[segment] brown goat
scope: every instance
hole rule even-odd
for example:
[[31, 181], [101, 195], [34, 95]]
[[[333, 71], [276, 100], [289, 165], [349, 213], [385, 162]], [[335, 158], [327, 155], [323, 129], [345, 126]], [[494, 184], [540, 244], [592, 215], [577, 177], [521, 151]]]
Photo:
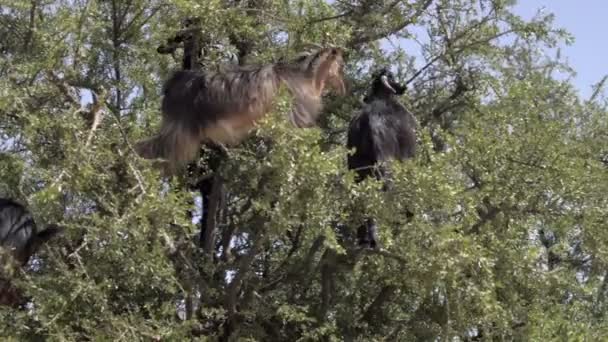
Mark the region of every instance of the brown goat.
[[258, 66], [235, 67], [225, 71], [209, 72], [186, 70], [175, 72], [164, 85], [164, 96], [162, 102], [162, 121], [159, 135], [137, 143], [135, 149], [140, 156], [149, 159], [161, 158], [168, 161], [171, 169], [180, 164], [192, 161], [196, 156], [201, 144], [205, 142], [223, 145], [235, 145], [244, 139], [259, 120], [270, 111], [281, 84], [285, 85], [296, 101], [290, 113], [290, 121], [297, 127], [310, 127], [314, 124], [322, 108], [321, 98], [326, 88], [332, 88], [342, 95], [346, 92], [343, 76], [343, 50], [336, 48], [324, 48], [312, 53], [301, 56], [291, 63], [282, 62]]

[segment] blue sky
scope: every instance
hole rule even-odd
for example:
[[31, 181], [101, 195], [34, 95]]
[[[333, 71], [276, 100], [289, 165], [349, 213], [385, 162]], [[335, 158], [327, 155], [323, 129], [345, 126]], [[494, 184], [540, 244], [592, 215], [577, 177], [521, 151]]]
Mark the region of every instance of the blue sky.
[[562, 56], [567, 59], [568, 63], [577, 73], [574, 83], [578, 88], [582, 96], [586, 98], [591, 94], [591, 85], [598, 82], [604, 75], [608, 74], [608, 43], [606, 37], [608, 33], [608, 0], [519, 0], [515, 8], [516, 13], [526, 19], [531, 18], [539, 8], [544, 6], [546, 10], [555, 14], [554, 26], [564, 28], [574, 36], [575, 40], [572, 45], [562, 47]]
[[[572, 80], [583, 98], [588, 98], [592, 92], [592, 85], [600, 81], [602, 77], [608, 73], [608, 44], [606, 37], [608, 33], [608, 0], [520, 0], [513, 8], [514, 12], [526, 20], [530, 20], [543, 6], [545, 12], [553, 13], [555, 17], [553, 24], [554, 28], [563, 28], [574, 36], [574, 43], [568, 46], [564, 44], [560, 45], [562, 58], [575, 70], [576, 75]], [[418, 45], [410, 40], [404, 40], [398, 41], [392, 40], [392, 43], [400, 46], [405, 49], [407, 53], [417, 57], [416, 66], [419, 67], [424, 64]], [[424, 29], [411, 26], [407, 28], [424, 42], [426, 35]], [[391, 51], [391, 45], [383, 40], [382, 47]], [[555, 51], [550, 51], [550, 56], [554, 56]]]
[[[606, 37], [608, 33], [608, 0], [519, 0], [514, 9], [515, 13], [529, 20], [540, 8], [545, 7], [546, 10], [555, 14], [554, 26], [565, 29], [573, 35], [575, 40], [571, 46], [562, 46], [562, 55], [577, 74], [573, 81], [583, 97], [588, 98], [592, 92], [591, 86], [599, 81], [604, 75], [608, 74], [608, 43]], [[406, 41], [402, 46], [410, 53], [417, 53], [410, 48], [417, 49], [417, 45], [409, 45]], [[83, 98], [83, 102], [89, 102], [91, 97], [86, 94]], [[418, 63], [424, 63], [420, 59]]]

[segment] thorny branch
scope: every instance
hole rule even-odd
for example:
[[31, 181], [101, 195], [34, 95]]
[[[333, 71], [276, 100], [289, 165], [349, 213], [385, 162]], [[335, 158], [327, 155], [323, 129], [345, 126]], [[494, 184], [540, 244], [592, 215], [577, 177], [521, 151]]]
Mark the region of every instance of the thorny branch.
[[237, 314], [237, 298], [242, 286], [246, 275], [249, 271], [252, 263], [258, 251], [260, 242], [258, 238], [258, 241], [254, 241], [246, 255], [242, 258], [240, 260], [238, 269], [233, 279], [227, 287], [225, 301], [225, 308], [228, 314], [224, 335], [228, 339], [233, 332], [235, 321]]
[[94, 92], [93, 95], [93, 103], [90, 109], [88, 114], [92, 121], [90, 131], [86, 141], [85, 146], [89, 146], [92, 139], [94, 133], [98, 127], [101, 122], [103, 115], [102, 107], [105, 102], [105, 97], [107, 96], [107, 92], [103, 88], [101, 93], [98, 97]]
[[400, 31], [407, 26], [412, 24], [430, 7], [434, 0], [426, 0], [426, 2], [418, 8], [414, 14], [408, 18], [388, 29], [374, 34], [371, 34], [355, 36], [351, 41], [347, 43], [347, 47], [352, 48], [356, 48], [364, 44], [384, 38], [396, 33]]
[[[96, 90], [90, 89], [93, 98], [93, 102], [89, 108], [81, 107], [75, 112], [80, 114], [89, 122], [90, 130], [85, 145], [85, 146], [89, 146], [92, 140], [94, 134], [102, 120], [103, 114], [103, 109], [108, 92], [102, 87]], [[55, 85], [71, 104], [81, 106], [80, 101], [70, 88], [74, 86], [70, 82], [60, 78], [51, 71], [47, 69], [46, 74], [49, 80]]]
[[378, 313], [382, 312], [382, 308], [387, 301], [391, 298], [396, 291], [398, 287], [391, 285], [387, 285], [382, 288], [377, 296], [367, 308], [362, 316], [362, 320], [366, 321], [369, 325], [379, 324]]
[[201, 242], [203, 249], [205, 255], [210, 258], [213, 254], [215, 245], [215, 238], [217, 227], [217, 220], [219, 208], [220, 208], [223, 191], [223, 184], [222, 179], [218, 172], [214, 174], [212, 189], [209, 200], [209, 208], [204, 208], [207, 212], [207, 218], [206, 227], [201, 238]]
[[323, 246], [326, 238], [321, 235], [314, 240], [311, 246], [303, 260], [299, 265], [298, 269], [287, 273], [288, 274], [283, 274], [259, 289], [259, 292], [265, 292], [274, 290], [276, 286], [285, 281], [285, 279], [290, 280], [300, 276], [305, 277], [310, 274], [315, 256]]

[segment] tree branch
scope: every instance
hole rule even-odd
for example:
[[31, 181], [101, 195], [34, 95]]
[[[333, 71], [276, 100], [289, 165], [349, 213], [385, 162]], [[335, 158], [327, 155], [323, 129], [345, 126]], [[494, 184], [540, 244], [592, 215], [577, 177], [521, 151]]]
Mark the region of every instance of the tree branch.
[[310, 25], [311, 25], [327, 21], [329, 21], [345, 17], [350, 15], [354, 13], [353, 9], [348, 11], [334, 16], [320, 18], [312, 19], [307, 23]]
[[88, 114], [92, 119], [92, 121], [89, 134], [86, 141], [85, 146], [89, 146], [95, 132], [101, 122], [103, 115], [103, 111], [101, 110], [105, 101], [107, 93], [104, 88], [99, 96], [98, 96], [93, 93], [93, 103], [90, 110]]
[[313, 262], [314, 257], [321, 248], [322, 248], [325, 241], [325, 236], [321, 235], [322, 236], [318, 236], [312, 244], [305, 257], [303, 261], [299, 263], [299, 266], [297, 270], [279, 276], [264, 286], [260, 288], [259, 292], [265, 292], [270, 291], [275, 289], [277, 285], [284, 281], [286, 279], [291, 280], [299, 277], [303, 278], [310, 274]]
[[357, 36], [352, 39], [345, 45], [349, 48], [355, 48], [361, 45], [384, 38], [396, 33], [412, 23], [425, 11], [430, 7], [434, 0], [426, 0], [426, 2], [420, 7], [416, 11], [413, 15], [402, 22], [384, 31], [373, 34]]
[[332, 249], [327, 249], [321, 259], [322, 264], [320, 269], [321, 277], [321, 302], [317, 316], [318, 321], [322, 324], [325, 320], [325, 318], [330, 307], [332, 295], [334, 291], [334, 282], [335, 268], [334, 264], [335, 260], [335, 253]]
[[363, 315], [362, 320], [366, 321], [369, 325], [373, 327], [377, 326], [381, 323], [378, 316], [382, 312], [382, 308], [386, 302], [390, 299], [397, 289], [397, 287], [393, 285], [385, 285], [380, 291], [376, 297], [369, 306], [368, 306]]
[[214, 176], [209, 202], [209, 208], [203, 208], [203, 210], [208, 210], [206, 226], [204, 231], [201, 236], [201, 243], [204, 255], [208, 258], [212, 258], [215, 244], [215, 238], [217, 227], [217, 219], [223, 192], [223, 182], [220, 175], [216, 172]]
[[246, 274], [248, 273], [259, 247], [259, 241], [252, 244], [249, 251], [244, 257], [240, 259], [238, 270], [235, 275], [232, 281], [228, 286], [226, 290], [225, 301], [225, 307], [228, 316], [225, 323], [224, 332], [221, 340], [225, 341], [229, 341], [231, 336], [234, 332], [237, 315], [237, 298], [242, 286]]

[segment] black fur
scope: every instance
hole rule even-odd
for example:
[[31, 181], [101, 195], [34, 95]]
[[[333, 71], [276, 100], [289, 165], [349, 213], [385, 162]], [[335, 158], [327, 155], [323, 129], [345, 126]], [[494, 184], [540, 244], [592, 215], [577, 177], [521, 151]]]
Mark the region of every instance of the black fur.
[[[25, 265], [40, 246], [57, 234], [63, 229], [55, 225], [50, 225], [44, 230], [38, 231], [37, 227], [30, 212], [22, 205], [10, 199], [0, 198], [0, 248], [7, 250], [17, 264], [21, 266]], [[26, 303], [27, 299], [23, 296], [20, 290], [12, 284], [9, 276], [0, 271], [0, 305], [7, 305], [13, 307], [18, 307]], [[2, 258], [6, 261], [10, 263], [8, 259]], [[8, 265], [0, 265], [0, 267], [4, 267]]]
[[203, 126], [216, 121], [224, 115], [241, 110], [241, 108], [229, 107], [225, 106], [212, 98], [208, 98], [204, 96], [206, 94], [204, 90], [210, 86], [209, 81], [205, 76], [204, 72], [193, 70], [181, 70], [175, 72], [165, 83], [163, 87], [163, 97], [161, 106], [163, 114], [172, 117], [182, 117], [189, 122], [194, 123], [189, 127], [195, 135]]
[[[416, 123], [414, 116], [402, 105], [397, 101], [396, 96], [401, 95], [405, 92], [406, 87], [395, 80], [393, 75], [386, 67], [376, 73], [369, 93], [365, 98], [363, 107], [360, 114], [353, 118], [349, 126], [347, 141], [347, 148], [354, 150], [353, 154], [348, 156], [348, 168], [357, 172], [357, 183], [368, 177], [372, 176], [379, 180], [386, 180], [387, 172], [382, 163], [391, 160], [403, 161], [416, 155], [416, 135], [415, 131]], [[368, 245], [373, 248], [377, 247], [376, 226], [373, 219], [367, 219], [365, 224], [358, 228], [359, 245]], [[392, 89], [388, 88], [382, 81], [383, 75]]]
[[54, 224], [39, 232], [30, 212], [22, 205], [10, 199], [0, 198], [0, 246], [4, 248], [10, 249], [18, 262], [23, 265], [27, 263], [32, 255], [36, 252], [39, 247], [61, 231], [62, 229]]

